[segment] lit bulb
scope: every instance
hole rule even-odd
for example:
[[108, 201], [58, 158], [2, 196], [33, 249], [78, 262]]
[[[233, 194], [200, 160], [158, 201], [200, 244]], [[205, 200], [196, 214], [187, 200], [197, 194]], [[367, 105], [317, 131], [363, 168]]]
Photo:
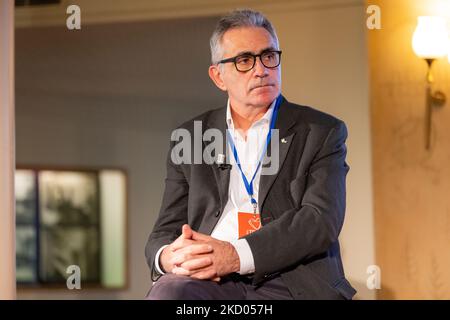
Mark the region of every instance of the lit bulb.
[[420, 16], [418, 19], [418, 23], [413, 35], [412, 42], [412, 46], [415, 53], [418, 56], [425, 59], [435, 59], [444, 57], [448, 52], [448, 33], [445, 19], [441, 17], [431, 16]]
[[448, 61], [450, 64], [450, 39], [449, 37], [448, 46], [448, 52], [449, 50], [448, 55]]

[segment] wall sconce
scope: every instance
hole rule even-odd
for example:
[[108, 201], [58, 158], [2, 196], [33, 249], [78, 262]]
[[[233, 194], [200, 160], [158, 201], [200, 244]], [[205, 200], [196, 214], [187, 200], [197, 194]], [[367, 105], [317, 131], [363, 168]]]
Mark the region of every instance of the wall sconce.
[[412, 42], [412, 46], [414, 51], [417, 56], [424, 59], [428, 64], [426, 92], [425, 134], [425, 146], [426, 150], [430, 150], [431, 129], [431, 125], [433, 108], [443, 106], [446, 99], [444, 93], [440, 91], [432, 92], [432, 84], [434, 81], [431, 71], [432, 65], [435, 60], [446, 56], [449, 49], [448, 33], [445, 19], [441, 17], [431, 16], [422, 16], [418, 18], [418, 23], [413, 35]]

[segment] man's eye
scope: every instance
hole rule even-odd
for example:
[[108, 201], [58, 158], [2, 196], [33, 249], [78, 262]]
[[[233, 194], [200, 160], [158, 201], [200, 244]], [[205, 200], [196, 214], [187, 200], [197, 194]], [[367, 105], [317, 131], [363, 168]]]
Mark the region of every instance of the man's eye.
[[236, 62], [239, 64], [248, 64], [252, 63], [252, 57], [250, 56], [244, 56], [237, 58]]
[[267, 52], [269, 53], [265, 53], [263, 56], [264, 59], [269, 61], [275, 59], [275, 53], [271, 52]]

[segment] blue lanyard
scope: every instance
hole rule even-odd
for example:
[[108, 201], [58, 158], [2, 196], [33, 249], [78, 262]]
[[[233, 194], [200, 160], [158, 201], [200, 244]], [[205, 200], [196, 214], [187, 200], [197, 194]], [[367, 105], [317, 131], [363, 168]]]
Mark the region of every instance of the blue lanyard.
[[247, 179], [242, 169], [241, 165], [235, 145], [232, 137], [228, 129], [227, 132], [228, 137], [227, 141], [233, 151], [234, 157], [237, 165], [241, 173], [242, 179], [244, 183], [247, 192], [250, 197], [251, 203], [253, 208], [256, 215], [257, 203], [253, 196], [254, 193], [253, 188], [253, 182], [260, 167], [268, 146], [270, 142], [271, 138], [272, 129], [274, 129], [278, 111], [282, 99], [280, 94], [276, 101], [272, 115], [269, 129], [263, 151], [261, 155], [255, 171], [250, 182]]

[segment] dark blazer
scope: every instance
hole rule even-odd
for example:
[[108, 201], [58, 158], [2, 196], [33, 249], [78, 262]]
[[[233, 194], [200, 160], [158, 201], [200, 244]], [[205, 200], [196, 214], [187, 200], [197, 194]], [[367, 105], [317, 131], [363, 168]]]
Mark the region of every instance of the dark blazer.
[[[280, 274], [295, 299], [351, 299], [356, 292], [345, 278], [340, 253], [338, 238], [344, 221], [346, 196], [345, 178], [349, 168], [345, 162], [347, 130], [343, 122], [329, 115], [305, 106], [289, 103], [283, 96], [275, 126], [279, 131], [279, 137], [286, 143], [279, 143], [279, 169], [276, 175], [261, 175], [258, 200], [263, 228], [245, 236], [253, 253], [255, 265], [253, 284], [257, 285], [274, 276]], [[222, 170], [215, 164], [175, 165], [171, 160], [169, 152], [165, 190], [159, 215], [146, 246], [146, 259], [152, 271], [152, 279], [157, 281], [158, 275], [154, 267], [154, 260], [157, 250], [175, 240], [181, 234], [181, 226], [186, 223], [199, 232], [206, 234], [211, 234], [223, 211], [228, 199], [229, 178], [230, 170]], [[225, 138], [226, 123], [226, 106], [205, 113], [183, 124], [180, 128], [186, 129], [193, 135], [195, 121], [202, 121], [202, 131], [217, 127]]]

